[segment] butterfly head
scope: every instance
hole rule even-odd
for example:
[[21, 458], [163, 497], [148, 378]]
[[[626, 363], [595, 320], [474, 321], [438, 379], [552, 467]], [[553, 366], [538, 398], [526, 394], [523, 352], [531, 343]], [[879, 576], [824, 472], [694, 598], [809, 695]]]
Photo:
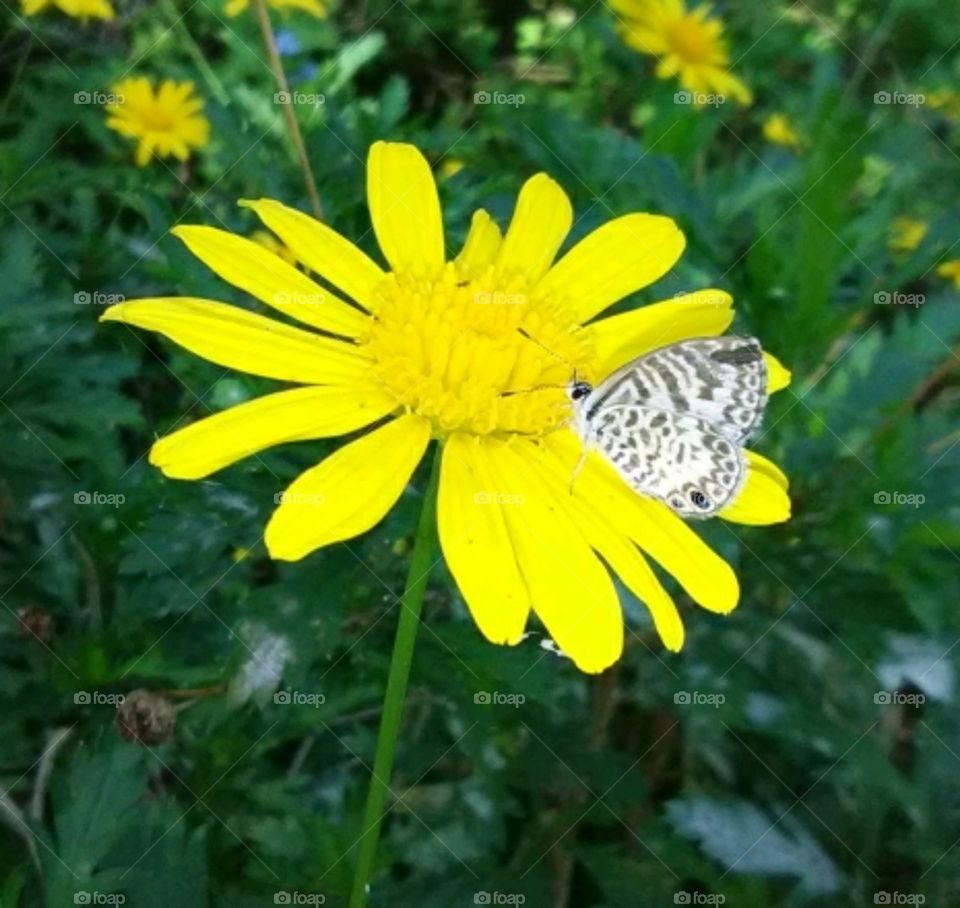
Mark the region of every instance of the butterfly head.
[[593, 388], [591, 384], [585, 381], [579, 379], [575, 376], [569, 383], [567, 387], [567, 394], [571, 401], [576, 402], [582, 401], [585, 398], [592, 392]]

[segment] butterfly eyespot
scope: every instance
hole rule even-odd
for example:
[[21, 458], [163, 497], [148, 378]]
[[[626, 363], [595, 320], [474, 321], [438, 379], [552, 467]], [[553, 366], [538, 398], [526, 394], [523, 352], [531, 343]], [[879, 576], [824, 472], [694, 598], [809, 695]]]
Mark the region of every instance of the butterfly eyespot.
[[710, 506], [710, 502], [706, 495], [696, 489], [690, 495], [691, 503], [696, 507], [702, 510], [707, 510]]
[[679, 510], [684, 507], [684, 502], [682, 498], [678, 497], [673, 497], [670, 502], [673, 508]]

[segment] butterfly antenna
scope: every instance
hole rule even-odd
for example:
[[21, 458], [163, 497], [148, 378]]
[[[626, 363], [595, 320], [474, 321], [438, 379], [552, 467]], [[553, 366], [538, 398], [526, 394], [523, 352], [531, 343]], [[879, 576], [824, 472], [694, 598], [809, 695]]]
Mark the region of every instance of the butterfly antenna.
[[573, 369], [575, 368], [572, 363], [552, 350], [524, 329], [518, 326], [517, 330], [523, 337], [535, 344], [551, 356], [569, 366]]

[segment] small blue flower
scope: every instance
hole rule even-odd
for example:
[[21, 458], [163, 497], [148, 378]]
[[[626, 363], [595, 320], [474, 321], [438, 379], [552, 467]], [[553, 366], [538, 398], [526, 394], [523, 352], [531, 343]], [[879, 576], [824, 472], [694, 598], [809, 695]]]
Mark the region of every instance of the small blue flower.
[[276, 45], [278, 53], [282, 56], [291, 56], [297, 54], [301, 51], [301, 45], [299, 40], [293, 32], [285, 29], [282, 29], [277, 32], [276, 39]]

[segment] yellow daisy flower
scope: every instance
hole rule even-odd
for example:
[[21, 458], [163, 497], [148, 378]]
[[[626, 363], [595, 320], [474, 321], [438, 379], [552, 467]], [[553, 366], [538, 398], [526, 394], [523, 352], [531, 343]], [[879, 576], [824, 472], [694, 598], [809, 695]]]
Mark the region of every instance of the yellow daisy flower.
[[21, 8], [23, 13], [28, 16], [33, 16], [45, 11], [52, 6], [57, 8], [68, 15], [75, 18], [97, 18], [105, 20], [112, 20], [115, 14], [110, 0], [21, 0]]
[[762, 133], [765, 139], [771, 143], [796, 150], [800, 150], [802, 143], [800, 137], [787, 117], [780, 113], [773, 113], [763, 122]]
[[746, 85], [729, 71], [730, 61], [721, 21], [710, 17], [710, 8], [704, 4], [688, 11], [682, 0], [611, 0], [610, 6], [621, 18], [620, 31], [626, 43], [634, 49], [657, 58], [656, 75], [661, 78], [677, 78], [682, 86], [696, 97], [708, 94], [730, 97], [744, 104], [752, 103], [752, 93]]
[[892, 253], [908, 253], [917, 249], [928, 232], [929, 226], [927, 222], [908, 216], [901, 216], [893, 219], [890, 228], [890, 237], [887, 245]]
[[960, 290], [960, 259], [953, 259], [942, 262], [936, 269], [936, 274], [945, 279], [952, 280], [956, 288]]
[[[573, 365], [582, 377], [595, 382], [642, 353], [682, 339], [720, 335], [733, 321], [730, 295], [707, 289], [595, 321], [608, 306], [660, 278], [677, 262], [686, 240], [671, 218], [638, 212], [615, 218], [587, 236], [554, 262], [573, 222], [572, 205], [559, 185], [542, 172], [524, 183], [505, 235], [485, 211], [476, 211], [462, 250], [447, 258], [438, 190], [428, 162], [412, 145], [376, 142], [368, 154], [367, 193], [373, 228], [388, 267], [382, 267], [329, 226], [271, 199], [242, 202], [310, 268], [343, 296], [327, 290], [253, 241], [207, 226], [176, 227], [173, 233], [218, 276], [306, 327], [297, 327], [217, 301], [192, 298], [155, 298], [124, 302], [105, 311], [103, 319], [149, 329], [224, 367], [302, 386], [241, 404], [176, 431], [153, 445], [149, 459], [169, 477], [196, 480], [273, 445], [370, 429], [301, 475], [284, 493], [265, 530], [266, 546], [274, 559], [297, 560], [321, 546], [352, 538], [377, 525], [401, 495], [433, 438], [443, 444], [437, 515], [442, 552], [480, 631], [495, 644], [517, 644], [532, 611], [581, 670], [598, 673], [620, 657], [624, 626], [612, 573], [647, 604], [665, 646], [679, 651], [685, 636], [678, 609], [652, 569], [647, 555], [675, 578], [691, 598], [709, 611], [727, 613], [738, 603], [735, 573], [666, 505], [633, 492], [596, 451], [587, 457], [571, 490], [571, 479], [582, 451], [564, 389]], [[772, 462], [750, 451], [748, 479], [740, 496], [721, 516], [743, 524], [769, 524], [789, 519], [787, 478]], [[790, 374], [770, 356], [770, 391], [787, 385]], [[504, 391], [556, 385], [535, 393], [503, 395]]]
[[[319, 18], [324, 18], [328, 15], [329, 9], [332, 4], [331, 0], [267, 0], [267, 5], [279, 11], [286, 11], [295, 9], [310, 13]], [[250, 0], [228, 0], [225, 7], [226, 14], [231, 17], [239, 16], [250, 7]]]
[[203, 100], [196, 96], [193, 81], [177, 82], [165, 79], [155, 91], [147, 76], [126, 78], [111, 89], [117, 100], [107, 106], [109, 112], [107, 126], [125, 136], [139, 140], [135, 160], [140, 167], [145, 166], [153, 155], [162, 158], [172, 156], [182, 161], [188, 159], [191, 148], [202, 148], [209, 143], [210, 123], [202, 113]]

